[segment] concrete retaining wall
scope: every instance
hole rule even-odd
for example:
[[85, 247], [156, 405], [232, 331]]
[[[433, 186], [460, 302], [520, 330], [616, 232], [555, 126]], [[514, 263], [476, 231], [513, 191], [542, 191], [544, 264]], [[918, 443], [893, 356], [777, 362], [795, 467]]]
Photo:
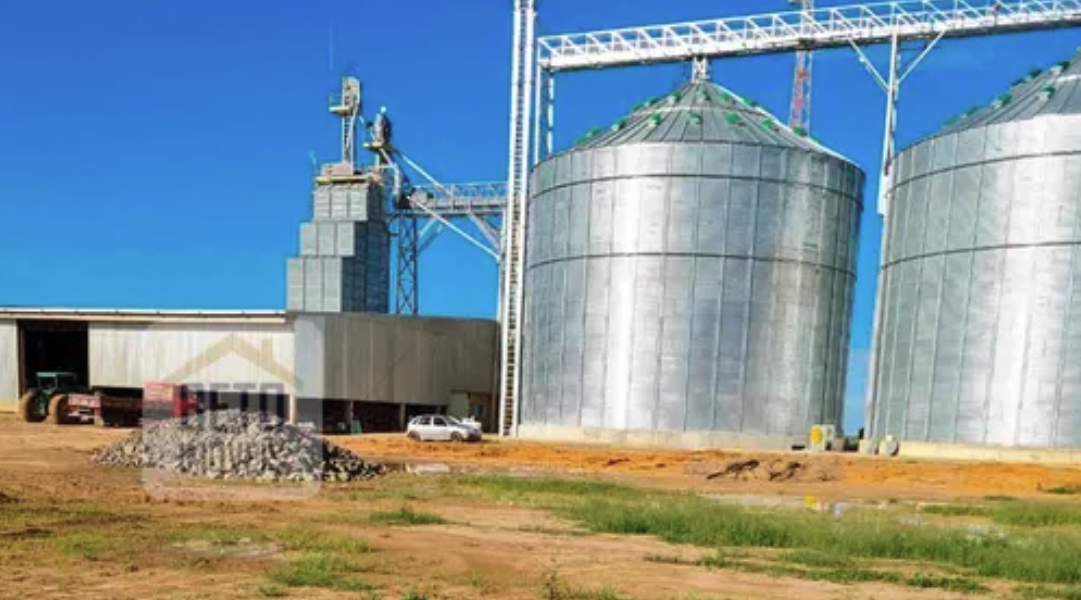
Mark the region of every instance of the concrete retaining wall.
[[1045, 465], [1081, 465], [1081, 449], [1049, 449], [983, 446], [900, 441], [898, 445], [899, 449], [898, 457], [940, 460], [956, 460], [986, 462], [1021, 463], [1031, 463]]
[[600, 444], [633, 447], [648, 447], [690, 450], [715, 449], [768, 450], [790, 450], [793, 446], [806, 444], [806, 437], [767, 436], [714, 432], [695, 432], [640, 430], [624, 430], [564, 427], [541, 425], [521, 425], [518, 430], [520, 438], [532, 440]]

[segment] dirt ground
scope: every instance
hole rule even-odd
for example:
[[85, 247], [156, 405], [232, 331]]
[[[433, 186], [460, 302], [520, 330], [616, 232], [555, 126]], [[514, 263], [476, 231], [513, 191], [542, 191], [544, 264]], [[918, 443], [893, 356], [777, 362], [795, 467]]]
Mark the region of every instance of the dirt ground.
[[[553, 573], [573, 585], [592, 588], [603, 585], [633, 599], [705, 598], [743, 598], [823, 600], [858, 598], [958, 598], [964, 596], [939, 590], [919, 590], [874, 583], [843, 585], [746, 572], [704, 569], [649, 560], [660, 555], [692, 556], [701, 551], [663, 543], [652, 538], [573, 534], [567, 524], [545, 512], [508, 504], [488, 504], [464, 497], [425, 501], [418, 507], [445, 518], [448, 523], [418, 527], [372, 525], [365, 517], [371, 510], [399, 508], [403, 501], [396, 487], [419, 476], [398, 472], [368, 483], [326, 486], [313, 498], [288, 502], [213, 503], [153, 501], [142, 488], [138, 472], [97, 467], [88, 461], [92, 451], [125, 435], [125, 431], [23, 424], [0, 414], [0, 516], [0, 595], [0, 599], [75, 598], [84, 599], [305, 598], [402, 598], [412, 588], [428, 598], [537, 598], [545, 579]], [[334, 439], [369, 459], [419, 463], [443, 463], [462, 470], [556, 472], [634, 481], [641, 484], [702, 490], [711, 493], [886, 498], [1037, 494], [1040, 487], [1081, 484], [1081, 470], [982, 464], [910, 463], [843, 456], [786, 457], [808, 463], [817, 477], [826, 474], [828, 481], [778, 482], [705, 479], [706, 466], [733, 458], [729, 452], [658, 452], [494, 442], [475, 445], [415, 444], [391, 435]], [[258, 532], [300, 527], [364, 539], [374, 550], [364, 560], [364, 576], [377, 590], [364, 594], [312, 588], [267, 589], [267, 574], [284, 560], [277, 549], [241, 543], [233, 553], [202, 557], [198, 546], [160, 545], [102, 560], [69, 536], [94, 522], [105, 531], [117, 531], [116, 544], [165, 529], [187, 532], [227, 528]], [[66, 517], [49, 519], [48, 509]]]
[[[1047, 496], [1042, 490], [1062, 486], [1081, 486], [1081, 468], [1019, 464], [923, 461], [870, 457], [853, 454], [811, 456], [800, 453], [751, 454], [725, 451], [702, 451], [692, 452], [621, 449], [581, 445], [554, 445], [526, 442], [487, 442], [479, 444], [418, 444], [398, 435], [364, 435], [331, 439], [363, 456], [379, 460], [412, 463], [441, 463], [467, 469], [526, 471], [547, 471], [596, 475], [648, 484], [718, 493], [747, 494], [812, 495], [835, 499], [941, 499], [1003, 495], [1026, 497]], [[756, 459], [764, 462], [782, 460], [799, 462], [809, 476], [781, 482], [733, 481], [722, 479], [707, 480], [702, 475], [710, 466], [738, 459]]]

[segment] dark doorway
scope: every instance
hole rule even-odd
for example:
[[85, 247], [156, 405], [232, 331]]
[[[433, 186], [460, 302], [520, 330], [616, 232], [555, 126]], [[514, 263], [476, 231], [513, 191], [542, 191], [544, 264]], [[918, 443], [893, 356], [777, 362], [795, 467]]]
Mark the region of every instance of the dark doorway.
[[88, 323], [77, 321], [47, 321], [27, 320], [18, 322], [19, 338], [19, 376], [20, 394], [33, 385], [38, 372], [66, 372], [73, 373], [78, 377], [81, 384], [85, 386], [89, 384], [89, 342]]

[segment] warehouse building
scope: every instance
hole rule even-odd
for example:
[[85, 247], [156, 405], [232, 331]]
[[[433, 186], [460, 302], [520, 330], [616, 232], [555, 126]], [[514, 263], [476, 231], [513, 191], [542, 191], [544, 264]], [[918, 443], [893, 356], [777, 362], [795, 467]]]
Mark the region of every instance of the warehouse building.
[[318, 426], [327, 431], [358, 427], [363, 431], [391, 431], [403, 428], [405, 420], [416, 413], [452, 411], [488, 422], [492, 415], [492, 393], [495, 388], [496, 322], [487, 320], [392, 316], [376, 314], [317, 314], [237, 311], [227, 312], [38, 309], [0, 309], [0, 411], [13, 412], [19, 395], [31, 386], [37, 372], [74, 372], [83, 383], [121, 397], [140, 397], [144, 383], [158, 381], [184, 384], [228, 406], [257, 406], [303, 421], [319, 420]]

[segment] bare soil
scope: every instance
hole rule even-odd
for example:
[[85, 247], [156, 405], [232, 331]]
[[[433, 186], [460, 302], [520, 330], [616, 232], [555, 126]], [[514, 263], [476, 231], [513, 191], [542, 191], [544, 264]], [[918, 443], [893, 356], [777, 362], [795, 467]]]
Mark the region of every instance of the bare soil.
[[[374, 460], [414, 463], [443, 463], [467, 470], [524, 471], [586, 474], [659, 486], [692, 489], [711, 493], [809, 495], [839, 499], [918, 499], [935, 500], [1005, 495], [1020, 497], [1046, 497], [1044, 490], [1055, 487], [1081, 486], [1081, 468], [1020, 464], [914, 460], [846, 454], [748, 453], [729, 451], [671, 451], [640, 449], [621, 449], [584, 445], [554, 445], [523, 441], [487, 441], [477, 444], [417, 443], [398, 435], [376, 435], [331, 438], [337, 443]], [[716, 476], [717, 472], [739, 463], [755, 463], [764, 467], [728, 476]]]
[[[412, 588], [429, 598], [538, 598], [546, 577], [554, 573], [568, 585], [584, 590], [605, 586], [633, 599], [704, 598], [849, 599], [958, 598], [963, 596], [938, 590], [919, 590], [877, 583], [846, 585], [655, 562], [657, 555], [696, 557], [703, 551], [670, 545], [647, 537], [587, 535], [544, 511], [459, 497], [418, 500], [395, 494], [419, 476], [397, 473], [366, 484], [326, 485], [316, 496], [301, 501], [236, 503], [155, 501], [143, 489], [138, 472], [97, 467], [90, 462], [91, 452], [127, 434], [124, 430], [18, 423], [9, 414], [0, 418], [0, 599], [244, 599], [282, 595], [287, 598], [398, 598]], [[723, 452], [661, 452], [497, 441], [474, 445], [413, 443], [396, 436], [364, 436], [333, 440], [370, 459], [451, 464], [463, 470], [548, 472], [632, 481], [645, 485], [701, 490], [717, 494], [821, 495], [830, 497], [915, 498], [961, 497], [1005, 493], [1017, 496], [1038, 494], [1039, 487], [1081, 484], [1081, 470], [989, 464], [910, 463], [844, 456], [757, 455], [757, 461], [798, 461], [801, 473], [816, 473], [809, 481], [796, 476], [776, 481], [707, 476], [717, 464], [749, 456]], [[289, 553], [274, 543], [245, 537], [225, 548], [213, 544], [210, 533], [233, 529], [249, 536], [295, 528], [364, 540], [373, 548], [356, 566], [375, 591], [368, 593], [272, 585], [269, 576], [288, 562]], [[444, 517], [448, 524], [412, 527], [371, 525], [365, 516], [374, 510], [394, 510], [405, 504]], [[137, 546], [134, 539], [158, 540], [163, 531], [192, 538], [183, 543], [159, 542]], [[95, 548], [103, 544], [112, 549], [100, 555]]]

